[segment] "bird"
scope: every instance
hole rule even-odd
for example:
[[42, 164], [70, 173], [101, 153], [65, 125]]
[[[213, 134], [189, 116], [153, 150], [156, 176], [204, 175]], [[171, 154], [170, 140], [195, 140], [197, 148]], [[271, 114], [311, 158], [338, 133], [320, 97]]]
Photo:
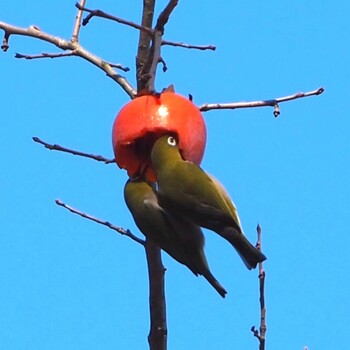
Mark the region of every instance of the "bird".
[[124, 198], [127, 206], [132, 215], [137, 226], [147, 239], [151, 240], [178, 262], [188, 267], [196, 276], [201, 275], [213, 286], [220, 295], [224, 298], [227, 292], [211, 273], [204, 251], [205, 239], [200, 227], [163, 209], [159, 204], [157, 194], [150, 183], [138, 177], [128, 179], [124, 188]]
[[195, 224], [216, 232], [230, 243], [236, 250], [248, 269], [252, 269], [256, 267], [258, 263], [266, 260], [266, 256], [259, 250], [251, 244], [244, 234], [237, 211], [228, 193], [220, 182], [212, 176], [206, 173], [201, 167], [194, 163], [183, 159], [178, 145], [178, 141], [175, 135], [168, 134], [162, 136], [155, 141], [151, 153], [151, 161], [157, 177], [158, 195], [160, 205], [167, 210]]

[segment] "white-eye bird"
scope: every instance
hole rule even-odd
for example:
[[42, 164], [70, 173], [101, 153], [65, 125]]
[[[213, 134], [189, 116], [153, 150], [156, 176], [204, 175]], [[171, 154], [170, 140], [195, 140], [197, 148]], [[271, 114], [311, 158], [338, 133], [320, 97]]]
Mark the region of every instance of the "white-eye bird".
[[203, 275], [223, 298], [228, 293], [215, 278], [210, 271], [204, 251], [204, 243], [205, 239], [200, 227], [187, 221], [180, 217], [175, 216], [166, 211], [159, 205], [157, 195], [151, 186], [145, 181], [136, 178], [127, 180], [124, 190], [124, 198], [137, 226], [144, 235], [155, 243], [177, 261], [185, 265], [196, 275]]
[[226, 190], [217, 180], [210, 176], [196, 164], [184, 160], [181, 155], [176, 137], [170, 135], [166, 135], [161, 137], [154, 143], [151, 154], [152, 164], [156, 172], [158, 187], [158, 195], [161, 206], [170, 212], [175, 213], [189, 221], [200, 226], [214, 231], [227, 240], [237, 251], [248, 269], [256, 268], [257, 263], [264, 261], [266, 257], [250, 243], [243, 233], [236, 209]]

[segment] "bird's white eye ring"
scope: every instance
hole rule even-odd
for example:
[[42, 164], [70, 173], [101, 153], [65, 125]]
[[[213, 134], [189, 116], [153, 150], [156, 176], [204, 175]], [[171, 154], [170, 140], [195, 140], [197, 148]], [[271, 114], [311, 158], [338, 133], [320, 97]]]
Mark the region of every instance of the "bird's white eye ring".
[[167, 140], [167, 143], [171, 146], [176, 146], [177, 144], [176, 140], [173, 136], [169, 136]]

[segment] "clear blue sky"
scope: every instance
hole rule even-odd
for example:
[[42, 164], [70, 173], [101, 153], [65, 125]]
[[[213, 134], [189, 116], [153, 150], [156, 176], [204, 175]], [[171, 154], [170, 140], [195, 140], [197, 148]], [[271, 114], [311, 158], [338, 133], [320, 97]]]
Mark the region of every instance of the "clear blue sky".
[[[350, 302], [349, 263], [350, 170], [349, 141], [350, 5], [348, 1], [329, 2], [309, 1], [226, 1], [211, 2], [180, 1], [166, 29], [166, 39], [191, 43], [217, 45], [217, 52], [205, 52], [165, 47], [162, 54], [170, 70], [165, 74], [159, 72], [156, 83], [159, 90], [173, 82], [179, 94], [193, 94], [195, 103], [268, 99], [325, 86], [324, 95], [281, 104], [281, 117], [274, 119], [271, 108], [229, 111], [213, 111], [204, 114], [208, 130], [208, 141], [203, 166], [226, 186], [237, 205], [246, 234], [255, 242], [255, 224], [260, 223], [263, 229], [263, 246], [266, 256], [267, 349], [301, 350], [307, 344], [310, 350], [345, 349], [348, 343]], [[143, 249], [132, 241], [96, 224], [71, 214], [53, 203], [56, 197], [82, 210], [138, 233], [121, 195], [127, 174], [114, 165], [105, 165], [86, 159], [47, 150], [32, 141], [32, 136], [79, 150], [112, 157], [111, 128], [116, 113], [128, 100], [126, 94], [101, 71], [79, 58], [50, 59], [30, 61], [13, 59], [15, 52], [31, 54], [57, 51], [49, 44], [28, 38], [11, 37], [9, 52], [0, 54], [1, 149], [0, 202], [0, 348], [8, 350], [27, 349], [146, 349], [149, 324], [147, 274]], [[206, 252], [213, 272], [229, 293], [225, 300], [221, 299], [203, 278], [196, 278], [186, 269], [165, 256], [169, 349], [258, 349], [257, 341], [250, 332], [250, 326], [259, 324], [258, 286], [257, 271], [249, 272], [229, 246], [215, 234], [207, 232]], [[75, 13], [74, 1], [51, 2], [40, 0], [19, 2], [2, 1], [0, 20], [25, 27], [33, 24], [50, 33], [67, 38], [71, 35]], [[108, 60], [130, 66], [127, 78], [134, 84], [134, 63], [138, 33], [132, 29], [96, 18], [81, 33], [81, 42], [86, 48]], [[142, 0], [110, 2], [105, 1], [88, 1], [88, 7], [101, 9], [131, 20], [139, 21]], [[159, 1], [158, 11], [167, 1]]]

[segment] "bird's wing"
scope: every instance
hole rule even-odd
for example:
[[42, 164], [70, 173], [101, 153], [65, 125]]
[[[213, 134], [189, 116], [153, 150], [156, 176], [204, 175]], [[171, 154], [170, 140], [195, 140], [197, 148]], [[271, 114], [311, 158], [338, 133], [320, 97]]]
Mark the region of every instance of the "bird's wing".
[[213, 218], [213, 224], [222, 224], [235, 225], [236, 219], [236, 211], [234, 213], [221, 193], [217, 188], [215, 183], [212, 178], [205, 173], [200, 167], [193, 163], [189, 162], [178, 162], [175, 166], [174, 172], [178, 175], [178, 180], [175, 185], [182, 194], [183, 196], [183, 200], [189, 208], [194, 208], [199, 215]]
[[[198, 268], [192, 263], [191, 254], [193, 250], [191, 246], [191, 241], [198, 237], [197, 229], [201, 228], [196, 228], [191, 224], [178, 217], [175, 217], [170, 213], [162, 208], [157, 201], [154, 200], [152, 195], [149, 199], [146, 195], [144, 202], [146, 219], [150, 226], [149, 231], [153, 230], [154, 239], [159, 246], [172, 257], [179, 262], [185, 265], [196, 275], [199, 273]], [[156, 221], [157, 223], [157, 227], [154, 226]]]

